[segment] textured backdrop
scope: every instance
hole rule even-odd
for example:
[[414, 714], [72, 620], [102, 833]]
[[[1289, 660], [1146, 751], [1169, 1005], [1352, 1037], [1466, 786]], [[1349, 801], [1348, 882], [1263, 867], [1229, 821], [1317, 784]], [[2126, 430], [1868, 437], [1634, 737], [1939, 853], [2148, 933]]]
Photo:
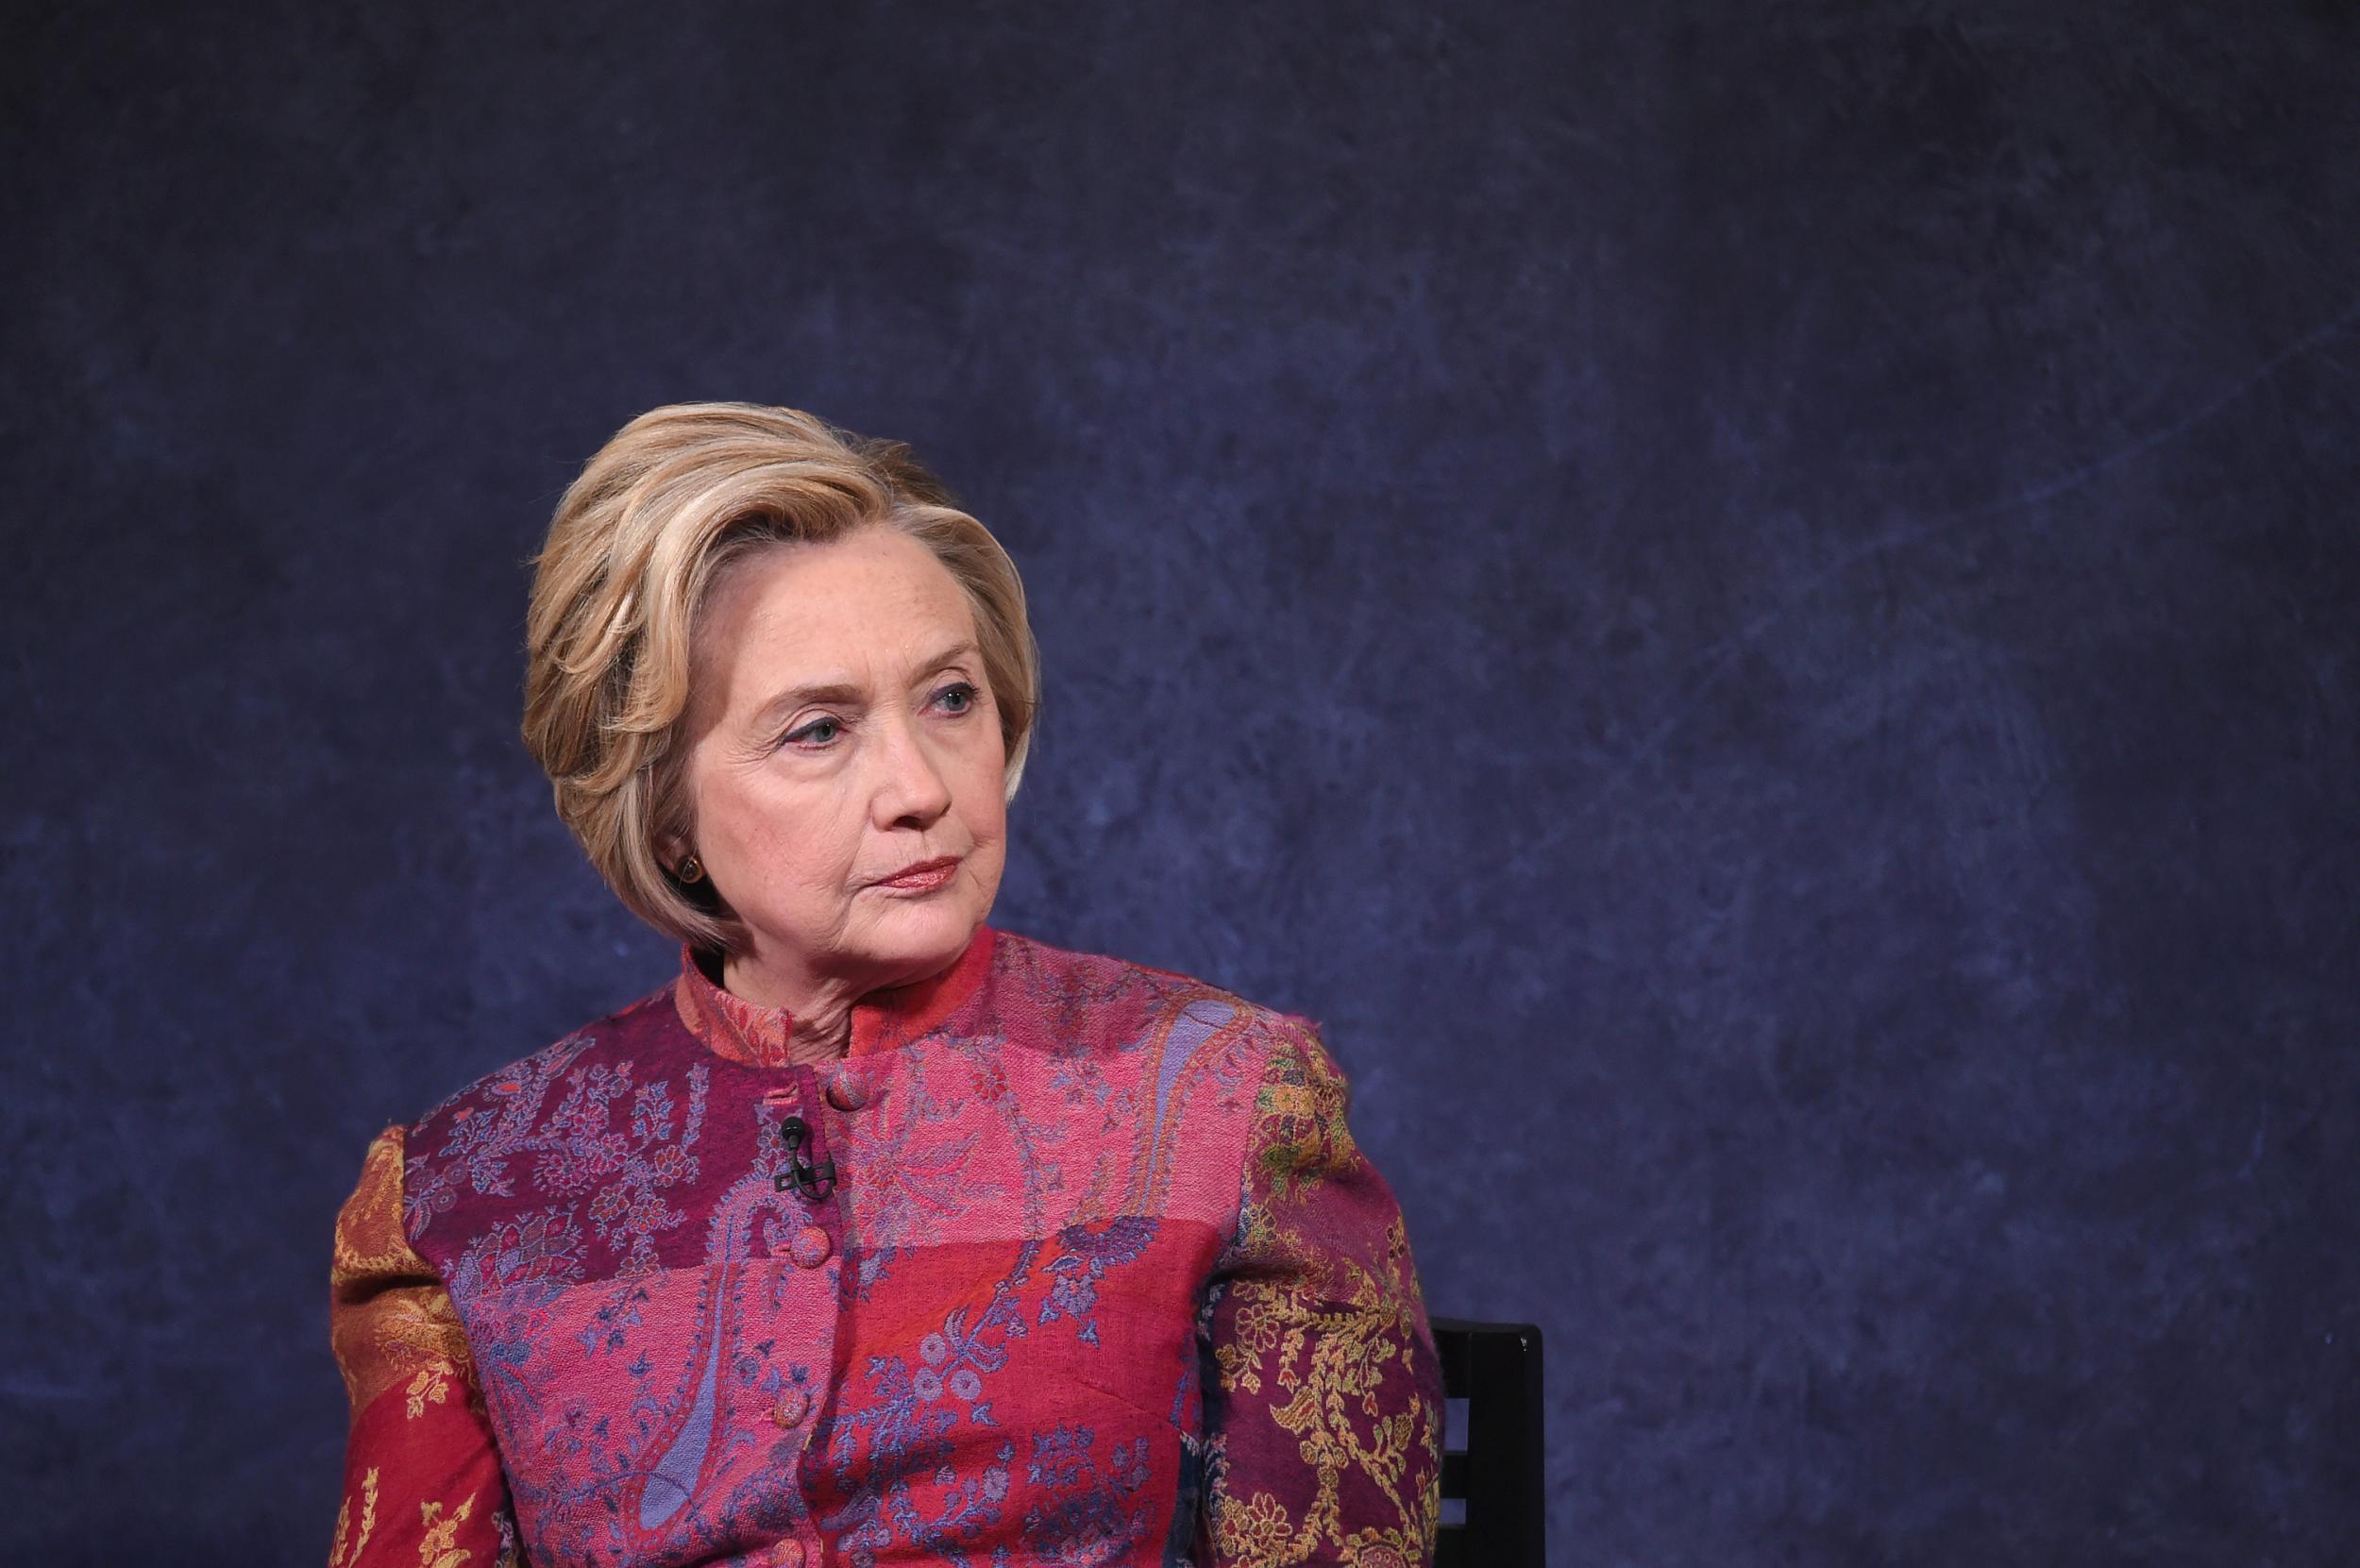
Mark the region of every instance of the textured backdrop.
[[1559, 1564], [2349, 1562], [2360, 1506], [2360, 36], [2350, 3], [2036, 4], [1131, 7], [353, 7], [239, 4], [17, 7], [0, 57], [5, 784], [6, 1034], [0, 1549], [10, 1562], [315, 1563], [331, 1532], [345, 1407], [324, 1332], [329, 1222], [376, 1129], [661, 982], [673, 961], [585, 869], [515, 736], [527, 557], [570, 474], [628, 416], [687, 396], [780, 400], [915, 444], [1012, 548], [1035, 599], [1049, 701], [997, 923], [1190, 972], [1320, 1019], [1356, 1084], [1355, 1124], [1400, 1191], [1435, 1311], [1540, 1322], [1548, 1333], [1552, 1557]]

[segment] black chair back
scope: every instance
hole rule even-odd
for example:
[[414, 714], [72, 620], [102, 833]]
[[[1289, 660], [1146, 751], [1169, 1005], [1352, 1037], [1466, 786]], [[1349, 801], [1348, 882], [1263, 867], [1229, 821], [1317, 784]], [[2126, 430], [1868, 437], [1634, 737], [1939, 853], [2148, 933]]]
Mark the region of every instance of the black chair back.
[[[1542, 1334], [1537, 1326], [1431, 1318], [1447, 1398], [1467, 1400], [1465, 1448], [1445, 1451], [1442, 1474], [1445, 1521], [1437, 1541], [1436, 1568], [1544, 1568], [1545, 1503]], [[1463, 1504], [1464, 1522], [1449, 1523], [1452, 1498]]]

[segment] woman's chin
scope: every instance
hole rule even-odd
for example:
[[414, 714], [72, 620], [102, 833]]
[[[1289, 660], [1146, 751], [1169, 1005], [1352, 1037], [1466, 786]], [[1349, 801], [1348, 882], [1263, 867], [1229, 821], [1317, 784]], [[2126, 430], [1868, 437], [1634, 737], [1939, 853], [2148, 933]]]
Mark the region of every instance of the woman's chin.
[[962, 952], [982, 921], [969, 900], [960, 897], [954, 885], [936, 895], [919, 899], [893, 896], [876, 901], [885, 906], [871, 911], [868, 923], [871, 950], [880, 960], [917, 963], [949, 963]]

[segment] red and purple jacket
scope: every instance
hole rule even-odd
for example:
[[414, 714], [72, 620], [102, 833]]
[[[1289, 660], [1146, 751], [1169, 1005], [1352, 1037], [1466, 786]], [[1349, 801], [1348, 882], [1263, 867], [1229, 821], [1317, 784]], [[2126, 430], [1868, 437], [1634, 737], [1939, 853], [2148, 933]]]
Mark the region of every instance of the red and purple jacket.
[[1187, 977], [984, 929], [950, 970], [855, 1003], [848, 1055], [818, 1068], [788, 1061], [789, 1016], [723, 991], [686, 949], [673, 983], [378, 1136], [336, 1226], [331, 1334], [354, 1408], [331, 1568], [803, 1564], [1331, 1564], [1403, 1568], [1429, 1563], [1438, 1518], [1443, 1391], [1399, 1206], [1345, 1125], [1346, 1084], [1312, 1024]]

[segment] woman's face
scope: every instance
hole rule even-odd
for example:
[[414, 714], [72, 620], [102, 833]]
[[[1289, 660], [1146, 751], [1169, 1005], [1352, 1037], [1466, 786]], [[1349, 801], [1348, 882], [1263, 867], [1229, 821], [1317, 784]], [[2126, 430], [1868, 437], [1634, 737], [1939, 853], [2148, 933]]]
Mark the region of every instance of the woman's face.
[[[781, 1003], [822, 987], [863, 991], [927, 977], [957, 957], [990, 911], [1004, 866], [1004, 751], [995, 694], [988, 689], [968, 596], [925, 546], [885, 527], [871, 527], [830, 542], [770, 547], [733, 564], [708, 600], [695, 652], [685, 776], [695, 820], [689, 843], [664, 846], [669, 863], [693, 849], [720, 894], [751, 933], [752, 948], [739, 959], [763, 1002]], [[948, 874], [890, 883], [910, 868], [948, 861]]]

